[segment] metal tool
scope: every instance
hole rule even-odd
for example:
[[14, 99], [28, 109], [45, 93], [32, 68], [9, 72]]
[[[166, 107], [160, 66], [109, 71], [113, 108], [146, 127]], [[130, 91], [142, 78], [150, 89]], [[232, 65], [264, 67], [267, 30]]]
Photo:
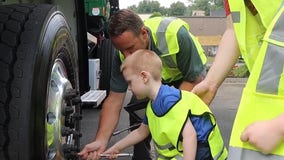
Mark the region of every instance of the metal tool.
[[[131, 157], [134, 155], [130, 153], [120, 153], [116, 155], [119, 157]], [[109, 154], [100, 154], [100, 157], [108, 157], [111, 155]]]
[[132, 125], [130, 127], [117, 131], [111, 134], [114, 136], [121, 133], [125, 131], [131, 130], [133, 128], [140, 126], [140, 123]]

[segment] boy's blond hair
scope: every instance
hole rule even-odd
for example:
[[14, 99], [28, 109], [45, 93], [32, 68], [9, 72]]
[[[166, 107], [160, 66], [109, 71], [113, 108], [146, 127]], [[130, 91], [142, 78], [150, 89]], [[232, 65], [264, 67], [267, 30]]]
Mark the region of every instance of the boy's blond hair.
[[139, 49], [126, 58], [125, 60], [122, 64], [120, 68], [121, 72], [127, 68], [131, 68], [133, 72], [137, 73], [138, 74], [142, 71], [146, 71], [150, 73], [154, 79], [154, 80], [158, 80], [161, 81], [162, 67], [162, 63], [160, 57], [154, 52], [150, 50], [143, 49]]

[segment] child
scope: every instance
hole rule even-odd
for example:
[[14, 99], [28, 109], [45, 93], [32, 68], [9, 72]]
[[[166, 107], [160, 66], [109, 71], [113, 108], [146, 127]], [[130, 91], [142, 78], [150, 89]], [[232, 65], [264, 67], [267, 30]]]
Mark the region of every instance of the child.
[[151, 133], [157, 151], [159, 155], [158, 159], [210, 160], [216, 159], [224, 160], [228, 155], [215, 119], [208, 106], [194, 94], [190, 92], [184, 91], [165, 85], [161, 84], [162, 63], [157, 54], [149, 50], [139, 50], [127, 57], [121, 66], [121, 70], [125, 79], [128, 84], [129, 88], [138, 99], [142, 99], [148, 97], [150, 100], [146, 109], [146, 115], [140, 127], [133, 131], [124, 138], [103, 153], [109, 155], [108, 158], [117, 158], [117, 154], [124, 149], [137, 143], [143, 140]]

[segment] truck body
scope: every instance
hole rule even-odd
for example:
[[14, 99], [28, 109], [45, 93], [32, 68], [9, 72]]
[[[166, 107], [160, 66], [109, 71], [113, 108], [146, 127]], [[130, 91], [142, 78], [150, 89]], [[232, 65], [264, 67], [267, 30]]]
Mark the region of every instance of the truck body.
[[0, 80], [0, 160], [22, 160], [41, 159], [45, 160], [62, 159], [78, 159], [77, 153], [80, 149], [80, 122], [82, 118], [82, 107], [86, 105], [94, 107], [100, 106], [109, 91], [109, 85], [112, 57], [115, 50], [108, 38], [107, 29], [108, 18], [119, 9], [118, 0], [6, 0], [0, 0], [0, 69], [1, 73]]

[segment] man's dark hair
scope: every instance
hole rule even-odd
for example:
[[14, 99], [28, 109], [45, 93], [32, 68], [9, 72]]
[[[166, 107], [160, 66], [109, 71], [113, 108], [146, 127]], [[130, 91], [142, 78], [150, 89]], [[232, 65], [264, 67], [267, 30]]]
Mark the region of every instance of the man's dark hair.
[[132, 11], [128, 9], [121, 9], [113, 14], [110, 19], [108, 28], [108, 32], [111, 37], [115, 37], [121, 35], [123, 32], [128, 31], [132, 31], [135, 35], [139, 35], [142, 27], [144, 26], [144, 24], [142, 20], [137, 14]]

